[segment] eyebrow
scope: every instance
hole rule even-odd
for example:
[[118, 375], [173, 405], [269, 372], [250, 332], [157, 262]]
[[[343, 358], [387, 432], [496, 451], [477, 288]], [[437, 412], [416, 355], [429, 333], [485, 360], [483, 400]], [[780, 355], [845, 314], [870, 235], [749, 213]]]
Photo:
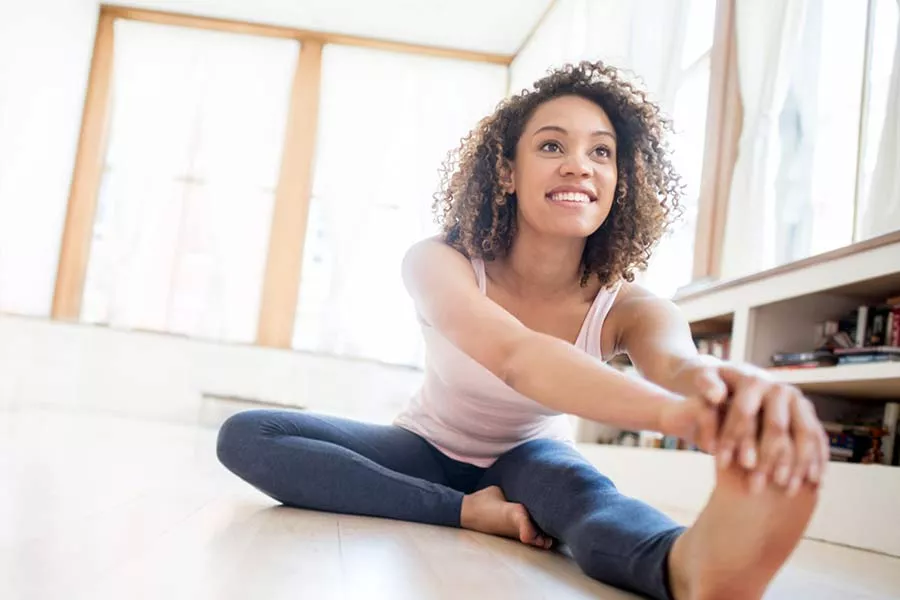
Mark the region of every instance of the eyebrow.
[[[552, 125], [547, 125], [538, 129], [532, 136], [536, 136], [540, 133], [546, 131], [555, 131], [568, 136], [568, 131], [560, 126]], [[616, 142], [616, 137], [613, 132], [606, 130], [598, 130], [591, 133], [591, 136], [598, 136], [602, 135], [610, 137]]]

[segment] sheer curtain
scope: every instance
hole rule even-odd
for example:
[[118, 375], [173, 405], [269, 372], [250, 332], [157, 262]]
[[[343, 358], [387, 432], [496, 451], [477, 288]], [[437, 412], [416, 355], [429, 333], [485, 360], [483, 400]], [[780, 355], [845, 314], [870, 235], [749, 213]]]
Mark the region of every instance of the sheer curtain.
[[436, 232], [431, 210], [432, 196], [439, 188], [439, 168], [447, 153], [505, 96], [506, 70], [504, 66], [442, 59], [327, 44], [323, 51], [320, 111], [312, 197], [293, 342], [295, 348], [322, 353], [371, 359], [395, 364], [420, 366], [423, 361], [420, 333], [413, 306], [402, 283], [400, 270], [403, 253], [415, 242]]
[[290, 90], [299, 47], [298, 42], [118, 20], [115, 24], [115, 46], [110, 137], [94, 229], [81, 320], [123, 328], [153, 330], [224, 341], [250, 342], [254, 340]]
[[[870, 108], [868, 134], [873, 148], [877, 148], [877, 156], [869, 185], [864, 188], [865, 203], [862, 212], [860, 237], [868, 238], [900, 229], [900, 127], [900, 16], [900, 0], [880, 0], [876, 5], [876, 28], [873, 57], [871, 98], [878, 103]], [[888, 50], [893, 46], [892, 61], [884, 60], [891, 54]]]
[[774, 221], [775, 201], [774, 186], [777, 163], [778, 118], [787, 93], [792, 66], [800, 47], [806, 0], [773, 0], [763, 3], [738, 0], [736, 8], [736, 30], [740, 87], [744, 111], [744, 120], [733, 177], [722, 254], [722, 277], [729, 278], [757, 271], [774, 262], [775, 242], [770, 228]]

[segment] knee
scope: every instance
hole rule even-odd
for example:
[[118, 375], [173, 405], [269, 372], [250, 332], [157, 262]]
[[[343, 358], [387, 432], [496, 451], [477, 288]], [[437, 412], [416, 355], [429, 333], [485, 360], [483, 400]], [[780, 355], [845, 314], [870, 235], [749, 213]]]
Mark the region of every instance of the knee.
[[249, 457], [251, 449], [263, 434], [263, 422], [270, 415], [268, 410], [249, 410], [232, 415], [220, 427], [217, 438], [216, 450], [218, 461], [232, 471], [239, 470], [239, 465]]
[[552, 477], [554, 487], [563, 488], [559, 491], [570, 497], [588, 495], [592, 497], [618, 491], [613, 482], [599, 471], [570, 444], [551, 439], [538, 439], [526, 443], [516, 448], [512, 452], [516, 453], [514, 460], [519, 460], [530, 465], [538, 465], [548, 467], [545, 471]]

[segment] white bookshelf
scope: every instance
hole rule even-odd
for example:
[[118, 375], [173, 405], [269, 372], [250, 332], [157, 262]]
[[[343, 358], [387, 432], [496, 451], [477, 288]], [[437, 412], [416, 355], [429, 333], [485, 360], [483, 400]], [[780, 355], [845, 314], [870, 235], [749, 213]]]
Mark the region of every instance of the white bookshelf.
[[794, 370], [770, 370], [771, 375], [778, 380], [798, 387], [806, 393], [811, 393], [836, 396], [859, 400], [872, 400], [876, 401], [896, 399], [900, 396], [900, 362], [887, 362], [883, 363], [857, 364]]
[[[748, 362], [767, 369], [778, 380], [795, 385], [817, 402], [833, 397], [865, 406], [885, 406], [885, 423], [891, 421], [896, 428], [896, 410], [890, 411], [888, 402], [900, 402], [900, 362], [840, 365], [815, 368], [771, 369], [771, 355], [776, 352], [800, 352], [814, 349], [815, 323], [840, 317], [863, 304], [875, 304], [900, 293], [900, 231], [833, 252], [744, 278], [682, 293], [674, 299], [690, 323], [694, 334], [731, 333], [731, 359]], [[821, 540], [874, 550], [900, 556], [900, 468], [880, 465], [832, 463], [816, 514], [808, 535]], [[699, 510], [710, 486], [706, 481], [688, 495], [694, 499], [681, 508]], [[697, 459], [685, 456], [694, 453], [659, 450], [673, 454], [667, 460], [684, 461], [685, 465], [693, 465]]]

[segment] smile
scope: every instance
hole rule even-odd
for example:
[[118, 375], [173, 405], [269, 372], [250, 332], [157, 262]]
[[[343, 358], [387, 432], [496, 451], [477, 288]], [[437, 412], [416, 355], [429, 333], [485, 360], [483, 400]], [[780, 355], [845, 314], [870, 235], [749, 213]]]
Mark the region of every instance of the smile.
[[587, 204], [593, 201], [593, 200], [589, 194], [582, 192], [555, 192], [547, 195], [547, 198], [554, 203], [569, 204]]

